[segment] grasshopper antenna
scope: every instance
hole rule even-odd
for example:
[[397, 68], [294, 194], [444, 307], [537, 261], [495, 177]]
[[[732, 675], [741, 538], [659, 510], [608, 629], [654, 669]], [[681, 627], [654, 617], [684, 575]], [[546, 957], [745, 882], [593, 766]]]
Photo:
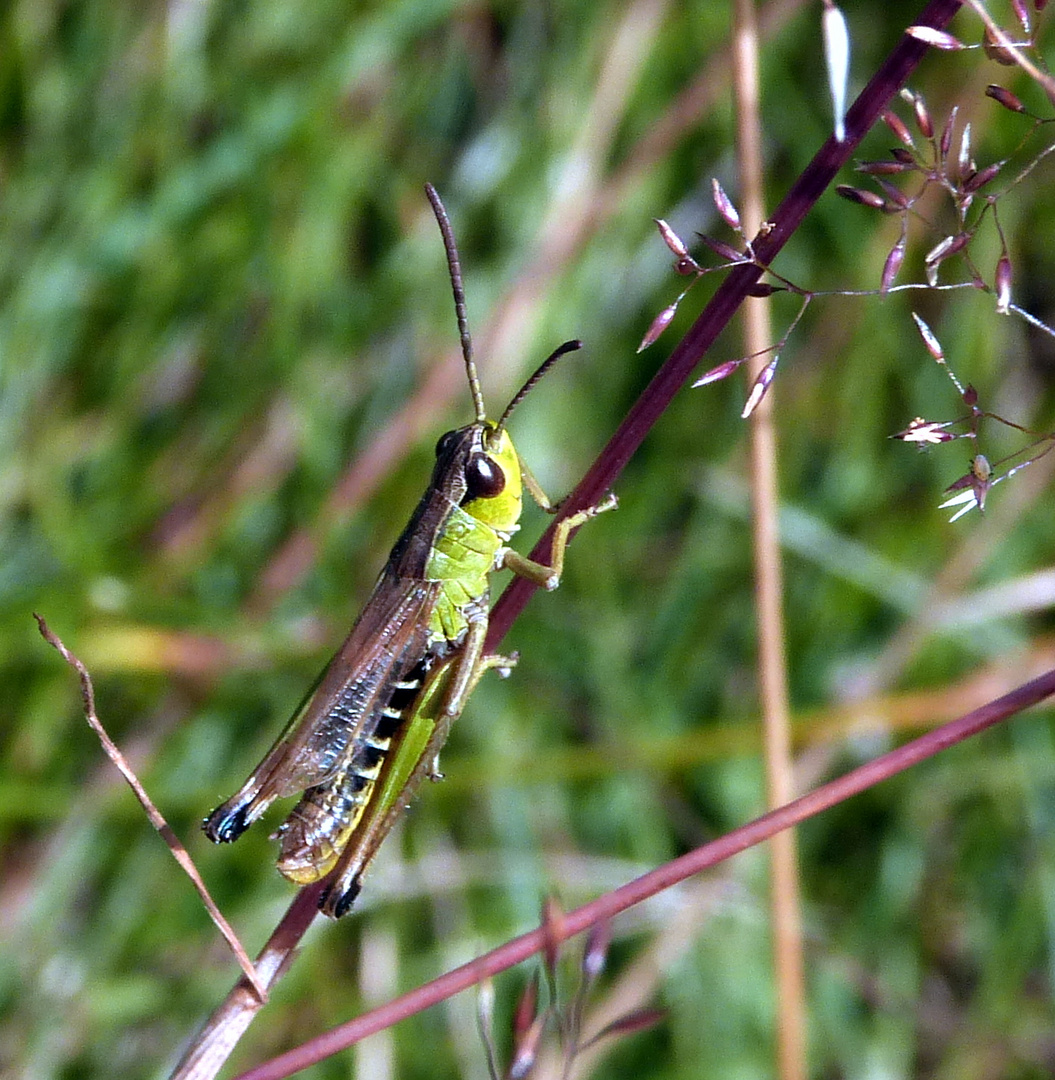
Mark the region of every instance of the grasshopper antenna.
[[583, 343], [579, 340], [570, 340], [560, 345], [538, 368], [514, 396], [504, 411], [495, 428], [495, 435], [500, 434], [513, 411], [522, 401], [543, 376], [561, 357], [570, 352], [580, 349]]
[[431, 183], [425, 183], [425, 190], [432, 207], [443, 237], [454, 299], [462, 350], [471, 391], [477, 422], [482, 423], [487, 419], [479, 380], [472, 353], [472, 343], [468, 325], [464, 291], [459, 257], [449, 217], [435, 188]]

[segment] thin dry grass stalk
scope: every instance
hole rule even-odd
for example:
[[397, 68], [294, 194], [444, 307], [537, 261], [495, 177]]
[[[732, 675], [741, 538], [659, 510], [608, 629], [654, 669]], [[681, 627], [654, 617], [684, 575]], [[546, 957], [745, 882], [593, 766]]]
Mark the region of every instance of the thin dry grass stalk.
[[[775, 371], [776, 357], [767, 361], [763, 353], [772, 338], [769, 298], [747, 299], [743, 310], [745, 351], [750, 355], [745, 372], [753, 386], [748, 405], [757, 392], [760, 398], [750, 418], [750, 464], [756, 619], [758, 630], [757, 676], [764, 732], [767, 805], [772, 810], [792, 800], [794, 789], [783, 601], [783, 570], [778, 518], [777, 448], [773, 396], [766, 391]], [[770, 903], [776, 1000], [776, 1071], [781, 1080], [804, 1080], [806, 1073], [806, 1006], [798, 863], [794, 831], [788, 830], [775, 836], [770, 846]], [[764, 222], [764, 171], [761, 137], [758, 34], [753, 0], [736, 0], [734, 11], [734, 85], [737, 131], [737, 158], [741, 181], [744, 226], [749, 235], [760, 232]], [[840, 114], [837, 137], [845, 135]]]
[[[244, 977], [239, 980], [188, 1046], [172, 1074], [172, 1080], [210, 1080], [218, 1074], [263, 1003], [253, 992]], [[279, 980], [292, 960], [296, 947], [318, 912], [318, 901], [325, 883], [319, 882], [301, 889], [281, 921], [256, 959], [255, 970], [268, 990]]]
[[1017, 64], [1042, 87], [1050, 100], [1055, 104], [1055, 78], [1046, 72], [1042, 71], [1025, 56], [1017, 45], [1009, 38], [1005, 32], [992, 18], [983, 4], [976, 0], [963, 0], [965, 6], [970, 7], [982, 21], [991, 40], [997, 44], [1013, 62]]

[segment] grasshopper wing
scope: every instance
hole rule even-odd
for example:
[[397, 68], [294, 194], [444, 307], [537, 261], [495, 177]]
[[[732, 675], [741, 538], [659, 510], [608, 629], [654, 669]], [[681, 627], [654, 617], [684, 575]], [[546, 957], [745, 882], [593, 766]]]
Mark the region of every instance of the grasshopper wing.
[[338, 770], [354, 741], [370, 737], [396, 681], [422, 657], [427, 645], [429, 621], [439, 588], [437, 583], [396, 577], [386, 572], [351, 631], [270, 750], [236, 794], [216, 808], [202, 823], [207, 836], [215, 842], [228, 842], [237, 838], [275, 799], [295, 794], [327, 780]]

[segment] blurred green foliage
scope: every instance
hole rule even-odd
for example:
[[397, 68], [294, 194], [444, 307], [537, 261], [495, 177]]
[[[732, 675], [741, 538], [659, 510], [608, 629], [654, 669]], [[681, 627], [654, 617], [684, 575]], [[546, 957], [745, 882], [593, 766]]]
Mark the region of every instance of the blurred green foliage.
[[[570, 489], [705, 299], [705, 281], [651, 351], [634, 353], [646, 326], [680, 288], [650, 218], [728, 238], [708, 198], [712, 175], [736, 198], [724, 5], [440, 3], [95, 3], [32, 0], [0, 12], [0, 759], [0, 1056], [6, 1076], [74, 1078], [157, 1076], [233, 979], [234, 966], [184, 879], [83, 725], [74, 676], [39, 638], [29, 612], [38, 611], [95, 672], [100, 711], [252, 950], [290, 900], [264, 826], [218, 851], [197, 832], [198, 819], [243, 780], [349, 624], [427, 479], [435, 437], [470, 417], [439, 237], [421, 190], [428, 178], [444, 193], [459, 238], [485, 394], [494, 410], [551, 347], [575, 335], [588, 344], [541, 385], [512, 424], [520, 450], [552, 494]], [[533, 600], [506, 643], [524, 657], [509, 683], [485, 679], [451, 738], [443, 783], [426, 791], [368, 881], [359, 915], [317, 928], [235, 1060], [255, 1062], [534, 924], [546, 893], [571, 906], [759, 813], [763, 800], [753, 683], [754, 625], [741, 384], [735, 380], [680, 395], [623, 475], [620, 511], [593, 523], [572, 548], [562, 590]], [[982, 670], [1014, 682], [1053, 657], [1052, 598], [1032, 576], [1055, 563], [1050, 460], [994, 491], [987, 514], [949, 525], [936, 503], [967, 464], [957, 445], [924, 455], [887, 438], [917, 416], [953, 418], [960, 403], [916, 336], [908, 311], [921, 310], [984, 406], [1037, 430], [1053, 427], [1055, 351], [979, 292], [817, 300], [785, 349], [777, 385], [787, 566], [787, 646], [807, 784], [838, 773], [890, 745], [886, 694], [927, 689], [929, 703], [897, 714], [909, 731], [969, 707], [951, 691]], [[1042, 1077], [1055, 1069], [1055, 750], [1051, 709], [1026, 716], [834, 810], [800, 831], [815, 1077]], [[660, 1029], [616, 1043], [596, 1075], [705, 1078], [771, 1075], [772, 1009], [764, 861], [756, 852], [722, 869], [659, 983], [642, 991], [669, 1011]], [[783, 4], [763, 51], [765, 141], [774, 204], [829, 131], [815, 10]], [[809, 288], [874, 289], [898, 223], [826, 195], [785, 252], [779, 270]], [[973, 53], [930, 57], [916, 83], [941, 121], [954, 103], [971, 120], [979, 163], [1013, 152], [1026, 124], [981, 95], [1011, 73]], [[1050, 323], [1055, 313], [1049, 164], [999, 202], [1020, 301]], [[397, 1076], [485, 1075], [470, 994], [392, 1031]], [[615, 925], [611, 984], [672, 927], [691, 892], [676, 890]], [[847, 5], [859, 81], [892, 45], [914, 7]], [[916, 228], [902, 280], [922, 280], [922, 255], [939, 236]], [[830, 726], [825, 708], [848, 702], [866, 732]], [[988, 274], [1000, 250], [991, 230], [972, 249]], [[497, 980], [503, 1018], [525, 974]], [[979, 590], [1025, 580], [1016, 605]], [[860, 157], [882, 157], [893, 138], [875, 131]], [[1051, 111], [1034, 86], [1011, 80], [1033, 108]], [[305, 573], [279, 559], [299, 537]], [[309, 1075], [347, 1076], [347, 1054]], [[673, 103], [694, 86], [696, 107], [677, 115]], [[776, 299], [777, 334], [797, 304]], [[712, 363], [740, 354], [730, 332]], [[543, 517], [528, 513], [523, 549]]]

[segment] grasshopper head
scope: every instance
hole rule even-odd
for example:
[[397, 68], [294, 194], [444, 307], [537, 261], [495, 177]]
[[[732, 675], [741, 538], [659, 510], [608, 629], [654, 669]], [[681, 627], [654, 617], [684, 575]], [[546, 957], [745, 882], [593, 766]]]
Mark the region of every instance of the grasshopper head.
[[470, 458], [466, 468], [467, 490], [472, 497], [463, 503], [465, 509], [476, 518], [499, 532], [511, 532], [517, 524], [522, 510], [522, 482], [520, 460], [507, 430], [498, 428], [486, 421], [482, 433], [482, 451]]
[[444, 434], [437, 444], [437, 462], [433, 482], [456, 500], [467, 513], [496, 531], [508, 533], [513, 531], [519, 519], [522, 506], [522, 483], [519, 459], [509, 434], [489, 421], [480, 421]]

